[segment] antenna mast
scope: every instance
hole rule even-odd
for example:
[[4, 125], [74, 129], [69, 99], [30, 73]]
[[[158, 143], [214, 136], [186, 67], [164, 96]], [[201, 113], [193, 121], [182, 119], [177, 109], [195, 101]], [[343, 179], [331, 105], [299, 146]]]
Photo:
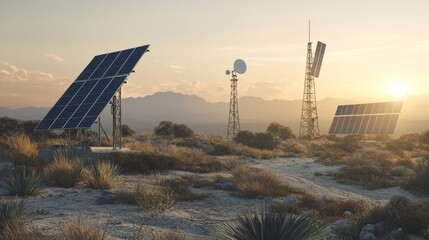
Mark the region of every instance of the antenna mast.
[[310, 20], [309, 22], [309, 41], [307, 45], [307, 57], [305, 75], [305, 80], [303, 96], [302, 110], [300, 126], [299, 137], [302, 138], [312, 139], [320, 136], [319, 126], [318, 121], [317, 107], [316, 100], [316, 92], [315, 88], [314, 73], [312, 69], [313, 61], [312, 48], [312, 44], [310, 40]]

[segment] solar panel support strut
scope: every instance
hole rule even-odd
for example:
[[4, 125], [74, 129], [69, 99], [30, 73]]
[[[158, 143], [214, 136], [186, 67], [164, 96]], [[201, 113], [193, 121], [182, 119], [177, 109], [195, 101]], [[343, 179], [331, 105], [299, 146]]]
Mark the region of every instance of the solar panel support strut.
[[231, 89], [230, 100], [229, 117], [228, 124], [227, 137], [230, 138], [235, 138], [236, 134], [240, 131], [239, 112], [238, 107], [238, 101], [237, 82], [238, 80], [237, 75], [234, 70], [233, 72], [232, 70]]
[[301, 138], [312, 139], [320, 136], [319, 126], [318, 121], [317, 107], [316, 100], [316, 94], [314, 76], [312, 76], [311, 71], [313, 62], [312, 51], [312, 44], [313, 43], [309, 42], [307, 48], [307, 56], [305, 76], [305, 83], [303, 96], [302, 111], [301, 117], [299, 137]]
[[116, 94], [114, 96], [112, 100], [112, 105], [113, 125], [113, 135], [112, 133], [113, 139], [113, 150], [121, 149], [122, 147], [122, 141], [121, 136], [122, 138], [122, 133], [121, 128], [122, 130], [121, 123], [121, 87]]

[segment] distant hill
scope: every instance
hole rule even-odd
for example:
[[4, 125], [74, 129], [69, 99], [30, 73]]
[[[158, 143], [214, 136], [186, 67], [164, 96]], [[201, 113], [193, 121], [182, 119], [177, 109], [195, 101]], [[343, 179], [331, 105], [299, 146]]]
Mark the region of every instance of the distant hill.
[[[153, 95], [137, 98], [127, 98], [122, 100], [122, 122], [137, 131], [151, 131], [160, 121], [167, 120], [174, 122], [186, 124], [196, 131], [211, 134], [225, 135], [226, 133], [229, 104], [224, 102], [211, 103], [196, 95], [185, 95], [180, 93], [166, 92], [160, 92]], [[302, 100], [266, 100], [255, 97], [244, 96], [239, 99], [239, 106], [241, 130], [264, 131], [269, 123], [275, 121], [291, 127], [294, 132], [298, 134]], [[402, 113], [396, 131], [396, 135], [407, 133], [420, 132], [429, 129], [429, 96], [408, 98], [405, 102]], [[374, 101], [365, 99], [353, 100], [330, 98], [325, 98], [317, 102], [321, 134], [326, 134], [329, 129], [336, 107], [341, 104], [365, 103]], [[0, 107], [0, 115], [25, 120], [42, 119], [50, 108], [41, 108], [29, 107], [17, 109], [11, 109]], [[110, 108], [106, 107], [102, 115], [102, 122], [106, 129], [110, 132], [111, 121]]]

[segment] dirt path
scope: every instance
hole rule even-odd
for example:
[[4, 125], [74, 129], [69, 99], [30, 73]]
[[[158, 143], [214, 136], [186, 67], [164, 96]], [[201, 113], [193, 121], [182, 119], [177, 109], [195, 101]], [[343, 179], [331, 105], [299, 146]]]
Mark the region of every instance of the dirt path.
[[401, 195], [414, 200], [425, 200], [429, 201], [429, 196], [425, 196], [419, 197], [398, 187], [387, 188], [375, 190], [369, 190], [359, 186], [341, 184], [334, 180], [330, 175], [339, 169], [341, 166], [327, 166], [320, 163], [316, 163], [313, 159], [309, 158], [302, 159], [296, 158], [275, 158], [277, 159], [261, 160], [249, 159], [246, 161], [249, 165], [260, 168], [268, 169], [275, 172], [290, 185], [309, 192], [319, 196], [341, 199], [348, 199], [374, 201], [380, 202], [380, 203], [388, 201], [393, 195]]

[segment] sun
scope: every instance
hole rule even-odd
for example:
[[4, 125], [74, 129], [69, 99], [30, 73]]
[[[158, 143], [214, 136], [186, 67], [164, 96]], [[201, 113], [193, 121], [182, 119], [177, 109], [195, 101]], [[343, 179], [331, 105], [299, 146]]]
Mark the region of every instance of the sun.
[[390, 85], [390, 90], [394, 97], [395, 96], [397, 98], [402, 98], [406, 96], [408, 92], [408, 85], [403, 82], [398, 82], [400, 81], [396, 82], [395, 82]]

